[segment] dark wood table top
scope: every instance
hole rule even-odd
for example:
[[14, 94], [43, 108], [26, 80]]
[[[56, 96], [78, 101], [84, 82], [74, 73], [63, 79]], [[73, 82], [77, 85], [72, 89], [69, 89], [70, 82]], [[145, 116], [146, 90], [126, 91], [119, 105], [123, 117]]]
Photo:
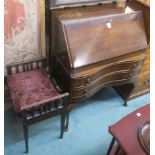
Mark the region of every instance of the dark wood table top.
[[115, 124], [109, 127], [109, 131], [118, 142], [121, 146], [127, 155], [145, 155], [147, 154], [144, 150], [139, 141], [138, 135], [139, 131], [139, 128], [145, 123], [150, 120], [150, 104], [148, 104], [144, 106], [133, 112], [125, 117]]

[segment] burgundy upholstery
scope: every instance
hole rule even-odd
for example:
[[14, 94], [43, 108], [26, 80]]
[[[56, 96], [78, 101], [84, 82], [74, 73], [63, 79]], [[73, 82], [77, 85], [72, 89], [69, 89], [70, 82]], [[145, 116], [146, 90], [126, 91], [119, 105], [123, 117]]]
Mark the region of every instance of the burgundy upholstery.
[[8, 84], [10, 88], [12, 100], [13, 100], [13, 105], [17, 113], [21, 112], [21, 111], [29, 108], [34, 107], [47, 102], [51, 100], [51, 99], [59, 94], [53, 85], [48, 77], [48, 75], [44, 69], [35, 69], [37, 70], [33, 70], [25, 72], [9, 75], [7, 78]]
[[[150, 106], [149, 104], [145, 106], [144, 106], [133, 112], [127, 116], [125, 117], [115, 124], [109, 127], [109, 131], [118, 142], [121, 146], [127, 155], [146, 155], [145, 151], [143, 149], [140, 144], [138, 139], [138, 135], [139, 127], [147, 121], [151, 120], [150, 119]], [[142, 115], [141, 116], [137, 116], [138, 113]]]

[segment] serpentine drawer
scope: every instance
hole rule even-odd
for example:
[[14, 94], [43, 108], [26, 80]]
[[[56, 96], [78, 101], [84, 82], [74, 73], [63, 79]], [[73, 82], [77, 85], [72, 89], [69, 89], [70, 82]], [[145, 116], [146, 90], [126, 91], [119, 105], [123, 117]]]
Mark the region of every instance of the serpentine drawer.
[[130, 73], [129, 71], [124, 71], [122, 72], [118, 71], [118, 72], [116, 71], [102, 76], [97, 78], [97, 79], [93, 81], [88, 85], [86, 87], [80, 88], [74, 88], [73, 91], [72, 96], [73, 94], [73, 98], [83, 97], [93, 93], [93, 92], [97, 92], [95, 91], [102, 88], [101, 87], [112, 85], [115, 85], [120, 84], [125, 82], [129, 82], [133, 80], [135, 78], [136, 74], [131, 69]]
[[134, 73], [138, 72], [141, 67], [143, 63], [144, 57], [140, 57], [142, 58], [134, 60], [130, 61], [132, 60], [127, 60], [115, 62], [111, 63], [107, 65], [102, 66], [97, 69], [92, 73], [85, 76], [74, 78], [74, 89], [84, 88], [85, 87], [91, 85], [91, 83], [97, 79], [98, 78], [104, 76], [102, 75], [106, 76], [107, 74], [109, 75], [110, 73], [117, 72], [134, 72]]

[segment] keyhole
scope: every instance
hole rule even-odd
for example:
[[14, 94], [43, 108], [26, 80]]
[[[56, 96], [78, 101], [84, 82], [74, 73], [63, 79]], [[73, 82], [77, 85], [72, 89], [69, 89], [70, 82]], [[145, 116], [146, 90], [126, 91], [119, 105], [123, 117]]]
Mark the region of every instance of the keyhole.
[[112, 26], [111, 22], [107, 22], [107, 24], [106, 22], [107, 28], [111, 29], [112, 27]]

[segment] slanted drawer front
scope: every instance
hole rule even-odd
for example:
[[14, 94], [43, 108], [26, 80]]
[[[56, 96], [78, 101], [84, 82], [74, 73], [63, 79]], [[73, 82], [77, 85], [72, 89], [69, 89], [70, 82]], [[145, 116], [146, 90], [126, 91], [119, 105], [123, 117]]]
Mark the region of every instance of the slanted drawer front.
[[92, 82], [87, 86], [81, 89], [78, 89], [74, 88], [73, 91], [72, 96], [74, 99], [78, 98], [82, 98], [88, 96], [90, 96], [99, 90], [103, 87], [107, 86], [118, 85], [126, 83], [128, 83], [132, 82], [135, 78], [136, 74], [135, 73], [131, 71], [132, 72], [114, 72], [98, 78]]
[[90, 75], [84, 76], [86, 77], [76, 78], [74, 81], [74, 87], [75, 89], [82, 88], [88, 86], [94, 81], [100, 77], [107, 76], [105, 75], [113, 74], [115, 72], [132, 72], [136, 73], [141, 67], [143, 62], [142, 60], [140, 61], [126, 61], [126, 62], [124, 61], [112, 63], [113, 64], [107, 65], [108, 66], [102, 68], [96, 72]]
[[82, 67], [83, 66], [90, 65], [97, 62], [104, 61], [110, 59], [137, 51], [146, 49], [147, 44], [144, 25], [142, 16], [141, 12], [136, 12], [128, 14], [119, 14], [103, 16], [98, 16], [96, 17], [63, 21], [62, 22], [64, 28], [64, 32], [67, 39], [67, 44], [69, 51], [70, 57], [74, 68]]

